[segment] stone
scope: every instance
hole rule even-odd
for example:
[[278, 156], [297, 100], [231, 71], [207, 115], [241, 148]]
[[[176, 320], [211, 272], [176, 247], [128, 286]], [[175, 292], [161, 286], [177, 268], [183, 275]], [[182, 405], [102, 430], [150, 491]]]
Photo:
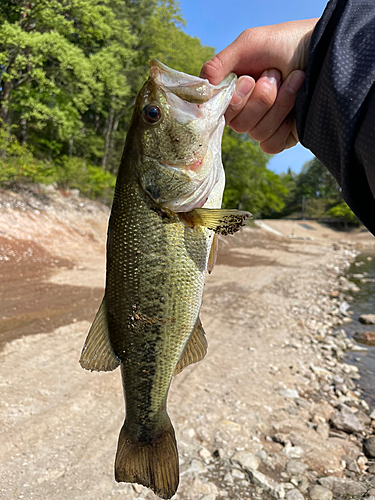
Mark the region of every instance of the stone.
[[359, 317], [359, 321], [364, 324], [375, 324], [375, 314], [364, 314]]
[[359, 420], [363, 425], [367, 426], [371, 425], [371, 418], [364, 412], [360, 410], [358, 411], [355, 414]]
[[358, 473], [360, 472], [360, 468], [358, 466], [356, 461], [349, 458], [347, 458], [346, 460], [345, 458], [346, 464], [346, 469], [352, 472]]
[[357, 432], [363, 432], [363, 426], [359, 420], [349, 407], [343, 404], [340, 410], [334, 413], [331, 418], [331, 422], [333, 426], [337, 429], [350, 433]]
[[308, 467], [306, 464], [301, 461], [293, 459], [288, 462], [286, 466], [286, 470], [289, 474], [294, 475], [299, 475], [303, 474]]
[[301, 492], [294, 488], [293, 488], [286, 493], [286, 499], [289, 500], [304, 500], [304, 497]]
[[328, 489], [322, 486], [318, 485], [313, 485], [309, 490], [309, 495], [311, 500], [332, 500], [333, 496], [333, 492]]
[[258, 471], [252, 470], [248, 471], [251, 482], [256, 486], [258, 486], [270, 494], [276, 500], [285, 498], [285, 490], [282, 484], [278, 483], [265, 475]]
[[231, 474], [233, 478], [240, 479], [245, 479], [245, 474], [241, 471], [237, 469], [232, 469]]
[[202, 497], [201, 496], [201, 500], [216, 500], [216, 495], [214, 494], [210, 494], [206, 495]]
[[367, 456], [371, 458], [375, 458], [375, 436], [370, 436], [364, 440], [364, 449]]
[[227, 472], [224, 477], [224, 482], [231, 484], [233, 484], [233, 478], [230, 472]]
[[329, 437], [329, 424], [321, 422], [321, 423], [318, 424], [316, 428], [316, 432], [325, 440], [327, 440]]
[[372, 346], [375, 345], [375, 331], [368, 331], [364, 332], [356, 332], [354, 335], [354, 339], [358, 342], [364, 343], [364, 344]]
[[292, 459], [296, 459], [300, 458], [304, 455], [304, 451], [301, 447], [297, 446], [294, 446], [288, 445], [284, 447], [283, 452], [288, 458]]
[[285, 389], [281, 389], [278, 391], [280, 395], [286, 398], [294, 399], [299, 398], [299, 393], [295, 389], [291, 389], [287, 388]]
[[259, 467], [261, 459], [251, 453], [244, 451], [239, 451], [241, 452], [236, 452], [232, 459], [240, 463], [241, 466], [245, 469], [252, 469], [257, 470]]
[[185, 471], [180, 474], [183, 475], [187, 473], [199, 474], [207, 472], [207, 470], [205, 466], [199, 460], [193, 459], [189, 468]]
[[351, 496], [362, 495], [367, 492], [368, 487], [362, 483], [352, 480], [345, 478], [340, 478], [332, 476], [329, 476], [318, 479], [320, 485], [330, 490], [337, 495], [342, 495], [346, 497], [350, 495]]
[[206, 448], [202, 447], [199, 452], [199, 454], [204, 460], [208, 460], [212, 458], [212, 454]]

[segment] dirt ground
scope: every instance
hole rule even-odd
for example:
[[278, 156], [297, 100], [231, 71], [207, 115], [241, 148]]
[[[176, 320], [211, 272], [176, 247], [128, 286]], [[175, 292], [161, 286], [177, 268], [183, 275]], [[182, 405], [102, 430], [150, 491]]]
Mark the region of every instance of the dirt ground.
[[[355, 248], [374, 246], [374, 238], [365, 231], [341, 232], [310, 221], [263, 221], [260, 227], [244, 228], [239, 234], [221, 239], [217, 265], [206, 281], [202, 312], [202, 322], [208, 337], [209, 351], [203, 362], [188, 368], [173, 380], [169, 400], [169, 412], [175, 428], [181, 460], [181, 481], [176, 500], [200, 500], [262, 498], [300, 498], [287, 496], [294, 487], [288, 464], [298, 459], [306, 465], [301, 482], [294, 491], [307, 498], [308, 487], [320, 475], [343, 476], [348, 460], [342, 457], [353, 456], [353, 440], [317, 432], [316, 424], [328, 422], [327, 409], [330, 405], [319, 398], [320, 380], [314, 373], [325, 369], [326, 360], [314, 337], [316, 330], [327, 324], [329, 295], [337, 286], [337, 278], [355, 254]], [[61, 195], [52, 190], [33, 194], [2, 192], [0, 198], [0, 499], [63, 500], [152, 499], [156, 497], [146, 488], [114, 482], [113, 465], [118, 434], [124, 418], [124, 406], [119, 369], [111, 373], [90, 373], [81, 369], [78, 360], [88, 329], [103, 295], [106, 229], [109, 210], [99, 204]], [[286, 485], [281, 493], [249, 479], [232, 457], [241, 451], [258, 456], [259, 471], [276, 484]]]

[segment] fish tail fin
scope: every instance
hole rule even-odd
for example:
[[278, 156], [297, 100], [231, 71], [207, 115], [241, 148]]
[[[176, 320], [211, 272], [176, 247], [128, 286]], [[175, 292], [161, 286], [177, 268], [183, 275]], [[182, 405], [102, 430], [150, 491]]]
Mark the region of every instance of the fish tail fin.
[[179, 464], [177, 446], [173, 427], [168, 417], [168, 425], [163, 432], [158, 434], [156, 438], [145, 442], [136, 440], [127, 432], [126, 421], [120, 432], [116, 457], [115, 462], [115, 478], [117, 482], [126, 482], [137, 483], [147, 487], [154, 491], [155, 494], [164, 499], [170, 499], [175, 493], [177, 489], [179, 481]]

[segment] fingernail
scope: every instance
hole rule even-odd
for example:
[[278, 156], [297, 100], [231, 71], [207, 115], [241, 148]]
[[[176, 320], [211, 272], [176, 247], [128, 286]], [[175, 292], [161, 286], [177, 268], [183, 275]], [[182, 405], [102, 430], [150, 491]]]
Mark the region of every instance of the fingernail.
[[288, 87], [292, 92], [297, 93], [300, 89], [305, 78], [305, 75], [303, 71], [296, 71], [296, 72], [292, 74], [288, 83]]
[[280, 82], [280, 72], [274, 69], [270, 69], [265, 71], [262, 76], [266, 77], [270, 82], [271, 83], [277, 87], [279, 86]]
[[236, 90], [237, 95], [242, 98], [249, 94], [253, 89], [254, 87], [254, 83], [255, 83], [253, 79], [249, 77], [250, 78], [240, 78], [237, 83]]

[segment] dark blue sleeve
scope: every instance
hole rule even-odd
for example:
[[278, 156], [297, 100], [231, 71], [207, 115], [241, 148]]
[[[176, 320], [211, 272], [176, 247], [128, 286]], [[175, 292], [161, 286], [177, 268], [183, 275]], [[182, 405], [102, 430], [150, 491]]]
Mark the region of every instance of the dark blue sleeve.
[[375, 75], [375, 0], [331, 0], [316, 27], [312, 36], [309, 62], [306, 71], [306, 79], [298, 95], [295, 111], [299, 138], [302, 144], [307, 148], [328, 168], [342, 188], [344, 199], [356, 215], [371, 232], [375, 235], [375, 91], [374, 87]]

